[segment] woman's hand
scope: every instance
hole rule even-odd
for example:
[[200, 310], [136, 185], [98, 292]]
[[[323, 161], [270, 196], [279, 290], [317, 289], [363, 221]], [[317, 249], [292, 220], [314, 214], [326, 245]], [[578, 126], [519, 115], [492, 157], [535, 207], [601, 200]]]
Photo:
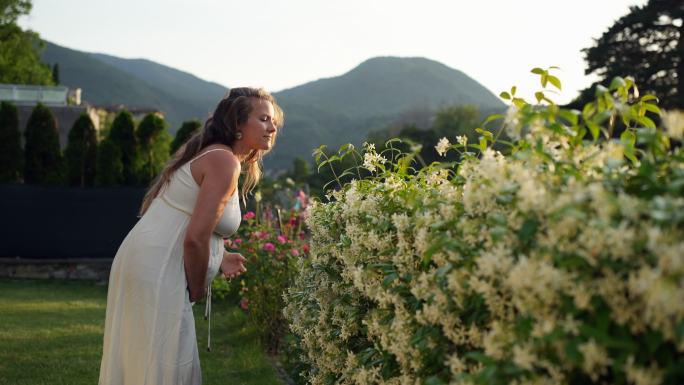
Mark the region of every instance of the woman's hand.
[[222, 273], [225, 278], [230, 279], [234, 278], [247, 271], [243, 263], [247, 260], [240, 254], [238, 253], [232, 253], [224, 251], [223, 257], [220, 268]]

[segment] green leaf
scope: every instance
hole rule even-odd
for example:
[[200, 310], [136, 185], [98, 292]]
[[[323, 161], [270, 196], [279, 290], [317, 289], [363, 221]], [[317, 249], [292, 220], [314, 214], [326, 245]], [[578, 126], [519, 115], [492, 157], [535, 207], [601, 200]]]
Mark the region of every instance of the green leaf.
[[531, 71], [531, 73], [535, 74], [540, 75], [544, 74], [545, 71], [543, 69], [536, 67], [538, 68], [533, 68]]
[[633, 148], [636, 142], [636, 135], [630, 130], [624, 130], [620, 136], [620, 139], [624, 144], [629, 146]]
[[654, 129], [657, 127], [656, 126], [653, 120], [645, 116], [642, 116], [637, 118], [637, 121], [645, 126], [645, 127]]
[[624, 78], [617, 76], [619, 77], [616, 77], [612, 80], [609, 88], [613, 90], [614, 90], [620, 87], [624, 87], [626, 83], [625, 84], [625, 79], [622, 79]]
[[429, 377], [425, 380], [424, 385], [445, 385], [448, 384], [438, 377], [434, 375]]
[[641, 103], [642, 102], [646, 102], [652, 100], [656, 100], [654, 101], [658, 102], [658, 98], [654, 95], [650, 94], [647, 94], [640, 98]]
[[515, 86], [514, 85], [511, 89], [511, 95], [515, 96], [516, 90], [517, 92], [517, 87]]
[[652, 112], [659, 115], [661, 114], [661, 111], [655, 104], [645, 103], [642, 105], [645, 110]]
[[484, 152], [487, 148], [487, 141], [485, 137], [481, 137], [479, 143], [479, 147], [480, 151]]
[[578, 124], [578, 119], [579, 111], [575, 110], [559, 109], [558, 111], [558, 115], [562, 118], [569, 122], [570, 124], [574, 126]]
[[585, 121], [587, 127], [592, 135], [593, 139], [596, 140], [599, 138], [600, 134], [600, 127], [592, 121], [590, 120]]
[[501, 92], [499, 95], [502, 99], [509, 100], [511, 99], [511, 95], [507, 92], [503, 91], [505, 92]]
[[594, 103], [587, 103], [583, 108], [582, 115], [585, 120], [589, 120], [591, 117], [596, 111], [596, 107]]
[[605, 87], [601, 85], [597, 85], [595, 92], [595, 96], [598, 97], [608, 92], [608, 89]]
[[540, 92], [535, 92], [535, 97], [537, 101], [537, 103], [540, 103], [545, 97], [543, 92], [539, 91]]
[[519, 241], [520, 239], [521, 244], [526, 244], [532, 241], [535, 237], [539, 225], [539, 221], [535, 218], [527, 218], [524, 222], [518, 233]]
[[493, 139], [493, 134], [489, 131], [485, 130], [481, 128], [476, 128], [475, 131], [490, 140]]
[[516, 107], [521, 108], [525, 106], [527, 104], [524, 99], [520, 98], [513, 98], [512, 101], [516, 106]]
[[318, 169], [317, 169], [320, 173], [320, 169], [326, 165], [330, 161], [327, 159], [318, 164]]
[[505, 118], [504, 117], [504, 115], [500, 114], [494, 114], [487, 117], [487, 118], [482, 124], [482, 126], [484, 126], [490, 122], [493, 121], [501, 119]]
[[350, 143], [346, 143], [348, 144], [344, 144], [338, 148], [338, 154], [341, 154], [349, 149], [350, 147], [353, 148], [353, 145]]
[[556, 77], [552, 75], [548, 75], [548, 81], [553, 85], [559, 90], [561, 90], [561, 81]]
[[492, 358], [479, 351], [472, 351], [465, 354], [465, 357], [469, 358], [473, 360], [481, 363], [487, 365], [492, 365], [496, 363], [496, 361]]

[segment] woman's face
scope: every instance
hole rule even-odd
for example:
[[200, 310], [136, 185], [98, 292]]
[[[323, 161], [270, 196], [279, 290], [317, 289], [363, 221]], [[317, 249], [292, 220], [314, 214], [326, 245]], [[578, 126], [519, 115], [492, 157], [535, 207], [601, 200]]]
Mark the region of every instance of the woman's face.
[[253, 99], [252, 104], [253, 108], [246, 122], [238, 128], [243, 134], [241, 141], [248, 149], [265, 150], [270, 150], [273, 145], [277, 129], [274, 114], [274, 108], [270, 101], [259, 99]]

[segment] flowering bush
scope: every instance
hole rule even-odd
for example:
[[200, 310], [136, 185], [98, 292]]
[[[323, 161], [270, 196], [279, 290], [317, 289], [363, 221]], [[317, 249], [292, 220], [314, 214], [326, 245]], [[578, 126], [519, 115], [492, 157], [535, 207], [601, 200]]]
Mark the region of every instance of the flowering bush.
[[[670, 141], [681, 138], [684, 120], [667, 114], [667, 131], [657, 128], [651, 117], [661, 113], [650, 94], [640, 98], [632, 80], [617, 78], [609, 89], [598, 88], [596, 100], [580, 111], [560, 109], [543, 91], [536, 93], [537, 105], [515, 96], [515, 89], [501, 95], [512, 103], [506, 116], [491, 116], [482, 126], [501, 120], [501, 127], [494, 132], [478, 128], [481, 138], [475, 145], [460, 137], [454, 145], [446, 139], [437, 145], [438, 152], [459, 151], [463, 160], [457, 164], [434, 164], [420, 170], [411, 169], [413, 154], [397, 154], [390, 141], [382, 154], [367, 144], [362, 167], [375, 173], [373, 178], [354, 181], [333, 192], [328, 203], [312, 202], [307, 220], [312, 236], [311, 259], [299, 261], [299, 274], [287, 295], [285, 313], [292, 331], [300, 336], [305, 361], [311, 366], [305, 377], [312, 384], [684, 384], [684, 153]], [[491, 149], [503, 131], [509, 139], [507, 156]], [[535, 69], [543, 83], [560, 87], [560, 81], [545, 70]]]
[[261, 333], [262, 340], [270, 351], [277, 352], [287, 326], [283, 316], [283, 294], [290, 283], [294, 274], [295, 261], [307, 255], [309, 248], [302, 223], [302, 217], [305, 202], [282, 214], [279, 209], [268, 209], [261, 212], [259, 204], [257, 213], [250, 211], [245, 214], [237, 236], [226, 242], [226, 247], [231, 251], [240, 252], [247, 260], [246, 264], [247, 272], [240, 277], [240, 307], [247, 311]]

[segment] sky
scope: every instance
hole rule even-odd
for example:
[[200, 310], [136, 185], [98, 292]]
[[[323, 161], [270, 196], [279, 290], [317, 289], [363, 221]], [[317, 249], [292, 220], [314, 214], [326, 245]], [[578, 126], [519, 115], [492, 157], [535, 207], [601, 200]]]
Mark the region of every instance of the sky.
[[76, 50], [104, 53], [125, 58], [145, 58], [227, 86], [258, 86], [275, 92], [318, 79], [342, 75], [369, 58], [380, 56], [425, 57], [462, 71], [497, 95], [515, 84], [521, 96], [530, 98], [541, 87], [537, 76], [529, 72], [534, 67], [560, 66], [555, 73], [563, 83], [563, 92], [550, 98], [559, 103], [568, 102], [597, 78], [585, 75], [585, 64], [581, 50], [590, 46], [617, 19], [629, 12], [629, 6], [644, 5], [647, 0], [424, 0], [420, 1], [390, 0], [134, 0], [34, 0], [31, 14], [20, 19], [20, 26], [37, 31], [43, 39]]

